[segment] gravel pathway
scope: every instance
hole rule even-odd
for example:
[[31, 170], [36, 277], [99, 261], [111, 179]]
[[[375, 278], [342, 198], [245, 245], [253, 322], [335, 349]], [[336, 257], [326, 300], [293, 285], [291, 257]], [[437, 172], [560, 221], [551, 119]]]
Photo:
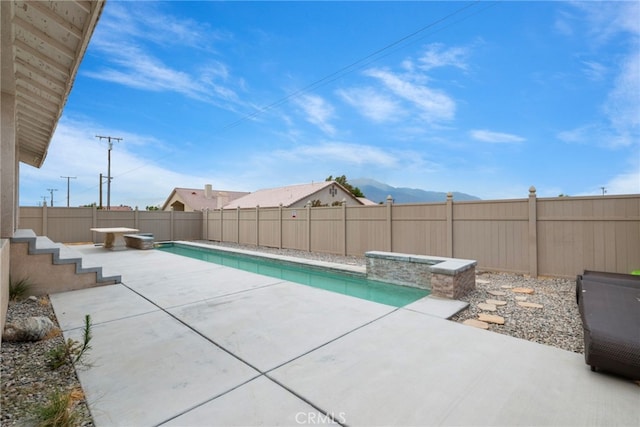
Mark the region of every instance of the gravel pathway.
[[[488, 330], [579, 353], [584, 352], [581, 322], [575, 301], [575, 281], [563, 279], [535, 279], [513, 274], [491, 273], [480, 273], [477, 277], [477, 289], [462, 299], [470, 303], [470, 307], [453, 317], [452, 321], [463, 322], [469, 319], [477, 319], [480, 313], [501, 316], [504, 320], [504, 325], [488, 324]], [[80, 426], [93, 426], [92, 419], [82, 393], [74, 368], [68, 364], [53, 372], [47, 365], [47, 353], [63, 341], [62, 335], [47, 340], [31, 343], [19, 343], [3, 342], [1, 349], [1, 405], [0, 422], [2, 426], [26, 426], [37, 425], [33, 420], [33, 409], [47, 402], [53, 390], [74, 391], [74, 406], [80, 416]], [[364, 266], [366, 260], [362, 257], [333, 255], [285, 249], [265, 248], [227, 243], [215, 243], [206, 241], [200, 243], [251, 250], [310, 259]], [[38, 316], [48, 316], [57, 324], [48, 296], [36, 300], [26, 300], [10, 303], [8, 312], [7, 323], [19, 317]], [[482, 310], [488, 299], [502, 301], [506, 304], [495, 306], [495, 311]], [[514, 292], [518, 288], [530, 288], [534, 293], [528, 294]], [[534, 303], [537, 308], [520, 306], [519, 302]]]

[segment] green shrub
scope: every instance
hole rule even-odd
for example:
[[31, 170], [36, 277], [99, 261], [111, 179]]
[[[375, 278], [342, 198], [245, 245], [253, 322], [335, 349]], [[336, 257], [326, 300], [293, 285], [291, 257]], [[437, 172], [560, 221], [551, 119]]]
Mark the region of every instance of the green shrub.
[[92, 338], [91, 331], [91, 320], [90, 315], [86, 314], [85, 317], [85, 324], [83, 330], [83, 338], [82, 342], [79, 342], [70, 338], [65, 341], [48, 352], [49, 365], [53, 370], [57, 369], [64, 365], [67, 361], [71, 361], [73, 364], [80, 363], [84, 363], [82, 359], [85, 355], [87, 351], [91, 349], [90, 342]]
[[23, 299], [27, 296], [31, 289], [32, 285], [30, 281], [26, 278], [16, 281], [13, 281], [10, 277], [9, 290], [9, 298], [13, 301]]

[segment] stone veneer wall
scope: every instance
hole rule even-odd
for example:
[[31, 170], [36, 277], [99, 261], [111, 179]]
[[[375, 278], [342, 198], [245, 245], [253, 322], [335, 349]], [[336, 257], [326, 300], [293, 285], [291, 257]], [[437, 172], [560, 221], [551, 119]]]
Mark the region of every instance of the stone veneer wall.
[[401, 285], [431, 290], [433, 296], [456, 299], [475, 289], [475, 271], [476, 261], [450, 258], [373, 251], [365, 253], [366, 259], [367, 277], [371, 279]]
[[475, 266], [471, 266], [471, 267], [461, 272], [451, 275], [436, 273], [432, 273], [431, 278], [431, 285], [432, 295], [442, 297], [454, 299], [460, 298], [476, 288], [475, 275]]

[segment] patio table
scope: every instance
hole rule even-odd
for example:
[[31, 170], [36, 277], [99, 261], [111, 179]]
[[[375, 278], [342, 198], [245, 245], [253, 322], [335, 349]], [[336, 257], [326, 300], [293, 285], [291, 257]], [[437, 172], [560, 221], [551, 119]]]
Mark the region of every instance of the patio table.
[[124, 250], [126, 249], [126, 243], [124, 237], [125, 234], [137, 233], [140, 230], [136, 229], [123, 227], [112, 227], [110, 228], [91, 228], [90, 230], [94, 232], [106, 234], [105, 238], [104, 247], [113, 251]]

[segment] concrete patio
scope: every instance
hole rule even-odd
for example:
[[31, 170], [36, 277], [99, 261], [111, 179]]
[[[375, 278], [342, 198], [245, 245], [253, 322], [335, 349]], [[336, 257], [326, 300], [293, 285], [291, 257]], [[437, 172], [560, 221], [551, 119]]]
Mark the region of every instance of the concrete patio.
[[122, 284], [50, 295], [64, 336], [79, 339], [85, 314], [92, 315], [93, 345], [87, 356], [90, 365], [77, 370], [97, 426], [308, 425], [336, 423], [355, 426], [390, 425], [576, 425], [640, 425], [640, 387], [630, 381], [589, 370], [582, 355], [458, 324], [443, 319], [460, 309], [460, 302], [427, 298], [400, 309], [154, 250], [112, 252], [95, 246], [75, 246], [93, 264], [102, 264], [106, 275], [122, 275]]

